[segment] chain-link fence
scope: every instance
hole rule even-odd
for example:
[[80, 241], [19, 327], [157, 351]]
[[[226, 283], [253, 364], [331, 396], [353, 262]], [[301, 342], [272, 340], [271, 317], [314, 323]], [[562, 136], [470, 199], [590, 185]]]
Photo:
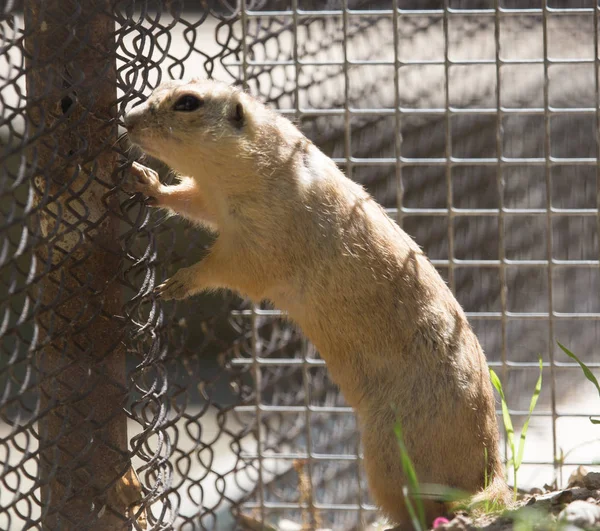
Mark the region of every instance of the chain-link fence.
[[154, 211], [119, 189], [132, 154], [120, 127], [123, 113], [165, 79], [201, 75], [239, 84], [296, 120], [308, 137], [375, 196], [428, 253], [464, 307], [492, 365], [501, 373], [515, 417], [523, 417], [536, 377], [538, 352], [544, 356], [544, 388], [531, 426], [522, 475], [530, 486], [559, 481], [577, 464], [590, 464], [599, 453], [586, 417], [600, 409], [579, 371], [554, 346], [559, 338], [593, 368], [599, 366], [600, 311], [598, 135], [599, 99], [598, 7], [595, 0], [251, 0], [137, 0], [5, 0], [0, 3], [0, 484], [0, 529], [249, 529], [286, 518], [310, 528], [364, 529], [375, 516], [363, 478], [354, 416], [328, 378], [323, 361], [298, 331], [267, 304], [257, 308], [231, 295], [200, 296], [181, 303], [164, 303], [152, 296], [152, 288], [183, 265], [197, 261], [211, 242], [206, 234]]

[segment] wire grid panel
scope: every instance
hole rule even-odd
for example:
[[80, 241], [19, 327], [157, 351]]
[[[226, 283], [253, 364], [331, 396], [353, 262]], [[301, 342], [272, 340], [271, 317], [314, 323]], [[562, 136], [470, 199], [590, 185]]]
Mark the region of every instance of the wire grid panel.
[[[116, 108], [118, 117], [165, 78], [204, 75], [239, 83], [292, 118], [352, 178], [362, 183], [425, 249], [466, 310], [493, 366], [500, 371], [515, 416], [523, 417], [537, 376], [537, 353], [544, 355], [544, 388], [530, 431], [521, 481], [540, 486], [578, 464], [591, 464], [599, 448], [580, 444], [594, 438], [585, 417], [599, 408], [580, 391], [585, 385], [582, 375], [554, 346], [557, 338], [598, 368], [599, 308], [598, 53], [598, 12], [594, 2], [428, 1], [275, 1], [265, 2], [112, 2], [90, 11], [65, 1], [61, 21], [75, 37], [62, 50], [64, 65], [83, 63], [81, 44], [90, 44], [86, 15], [113, 20], [103, 60], [115, 63], [113, 97], [100, 103], [85, 100], [80, 93], [107, 76], [101, 69], [78, 76], [68, 69], [58, 72], [66, 80], [53, 123], [35, 130], [25, 126], [26, 111], [37, 103], [24, 81], [33, 70], [51, 83], [53, 71], [28, 59], [25, 41], [43, 30], [42, 22], [25, 27], [21, 7], [10, 3], [2, 15], [1, 101], [2, 174], [3, 312], [0, 413], [0, 529], [41, 528], [41, 522], [68, 529], [73, 498], [92, 528], [108, 510], [112, 485], [131, 461], [144, 488], [141, 504], [122, 526], [140, 526], [142, 511], [150, 529], [233, 529], [242, 515], [275, 522], [282, 518], [337, 529], [364, 528], [374, 515], [362, 475], [354, 416], [328, 378], [324, 364], [299, 332], [269, 306], [254, 307], [234, 297], [204, 297], [167, 305], [146, 296], [160, 280], [200, 258], [210, 242], [207, 236], [154, 212], [119, 190], [124, 166], [116, 156], [134, 158], [125, 141], [117, 142], [116, 122], [105, 107]], [[119, 466], [99, 486], [88, 479], [99, 465], [88, 452], [118, 422], [126, 425], [128, 443], [115, 453]], [[47, 420], [58, 418], [63, 429], [80, 421], [89, 434], [64, 463], [58, 456], [69, 438], [51, 440]], [[114, 409], [100, 418], [91, 414], [100, 380], [111, 382]], [[110, 247], [111, 267], [98, 271], [99, 257], [107, 257], [97, 229], [109, 212], [115, 245]], [[82, 342], [87, 332], [117, 338], [93, 361], [81, 362], [104, 341]], [[59, 375], [73, 366], [83, 366], [89, 376], [68, 387]], [[58, 374], [49, 372], [44, 356], [51, 347], [62, 355]], [[52, 500], [40, 482], [60, 484], [65, 499]], [[66, 301], [83, 300], [90, 311], [65, 313]], [[64, 150], [52, 139], [71, 130], [71, 148]], [[100, 122], [107, 132], [90, 143], [89, 126]], [[51, 149], [51, 162], [44, 166], [30, 153]], [[78, 266], [106, 280], [102, 287], [82, 275]], [[58, 164], [65, 176], [59, 188], [51, 187]], [[127, 364], [112, 372], [124, 344]], [[83, 193], [92, 186], [99, 203]], [[39, 228], [48, 218], [55, 232]], [[83, 398], [84, 409], [67, 408]], [[64, 255], [68, 261], [52, 262], [52, 255]], [[108, 294], [123, 302], [117, 311]]]

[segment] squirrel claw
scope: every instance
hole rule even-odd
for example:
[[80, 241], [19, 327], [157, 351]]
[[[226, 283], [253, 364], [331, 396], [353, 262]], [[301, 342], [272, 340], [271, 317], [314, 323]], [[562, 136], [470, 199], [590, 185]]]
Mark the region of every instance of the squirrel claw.
[[159, 206], [158, 196], [160, 195], [162, 185], [160, 182], [158, 175], [155, 171], [134, 161], [129, 171], [129, 178], [122, 183], [122, 189], [129, 193], [140, 193], [149, 198], [145, 203], [150, 206]]
[[184, 282], [177, 280], [174, 276], [158, 286], [154, 289], [154, 293], [158, 296], [164, 300], [178, 300], [186, 298], [188, 294], [188, 291]]

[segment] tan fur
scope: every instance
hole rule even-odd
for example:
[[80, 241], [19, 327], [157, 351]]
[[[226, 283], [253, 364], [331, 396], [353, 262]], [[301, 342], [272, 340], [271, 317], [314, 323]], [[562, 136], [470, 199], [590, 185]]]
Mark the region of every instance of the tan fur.
[[[498, 448], [495, 403], [484, 354], [456, 299], [419, 247], [394, 223], [364, 189], [344, 176], [341, 171], [288, 121], [243, 92], [220, 83], [196, 80], [188, 83], [173, 82], [160, 86], [147, 102], [136, 108], [126, 118], [130, 139], [186, 177], [179, 186], [163, 187], [154, 173], [138, 165], [133, 168], [139, 182], [132, 187], [152, 197], [157, 206], [170, 209], [219, 232], [210, 254], [201, 262], [180, 270], [158, 290], [166, 298], [183, 298], [208, 289], [229, 288], [258, 301], [268, 298], [297, 322], [324, 357], [332, 377], [359, 418], [368, 483], [375, 502], [396, 524], [408, 522], [402, 494], [403, 477], [397, 441], [393, 431], [397, 413], [403, 427], [405, 442], [421, 482], [458, 488], [475, 493], [484, 487], [484, 446], [488, 456], [488, 475], [495, 476], [495, 494], [504, 500], [508, 497]], [[203, 97], [204, 106], [193, 112], [176, 112], [171, 108], [178, 97], [189, 93]], [[440, 503], [427, 503], [428, 522], [446, 511]], [[233, 119], [237, 104], [243, 107], [244, 119], [242, 128]]]

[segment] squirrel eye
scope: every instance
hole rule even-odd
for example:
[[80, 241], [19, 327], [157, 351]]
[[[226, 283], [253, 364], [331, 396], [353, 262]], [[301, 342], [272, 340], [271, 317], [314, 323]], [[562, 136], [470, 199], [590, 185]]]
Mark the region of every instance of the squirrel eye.
[[190, 112], [198, 109], [204, 104], [203, 100], [193, 95], [184, 95], [179, 98], [174, 105], [173, 109], [176, 111]]

